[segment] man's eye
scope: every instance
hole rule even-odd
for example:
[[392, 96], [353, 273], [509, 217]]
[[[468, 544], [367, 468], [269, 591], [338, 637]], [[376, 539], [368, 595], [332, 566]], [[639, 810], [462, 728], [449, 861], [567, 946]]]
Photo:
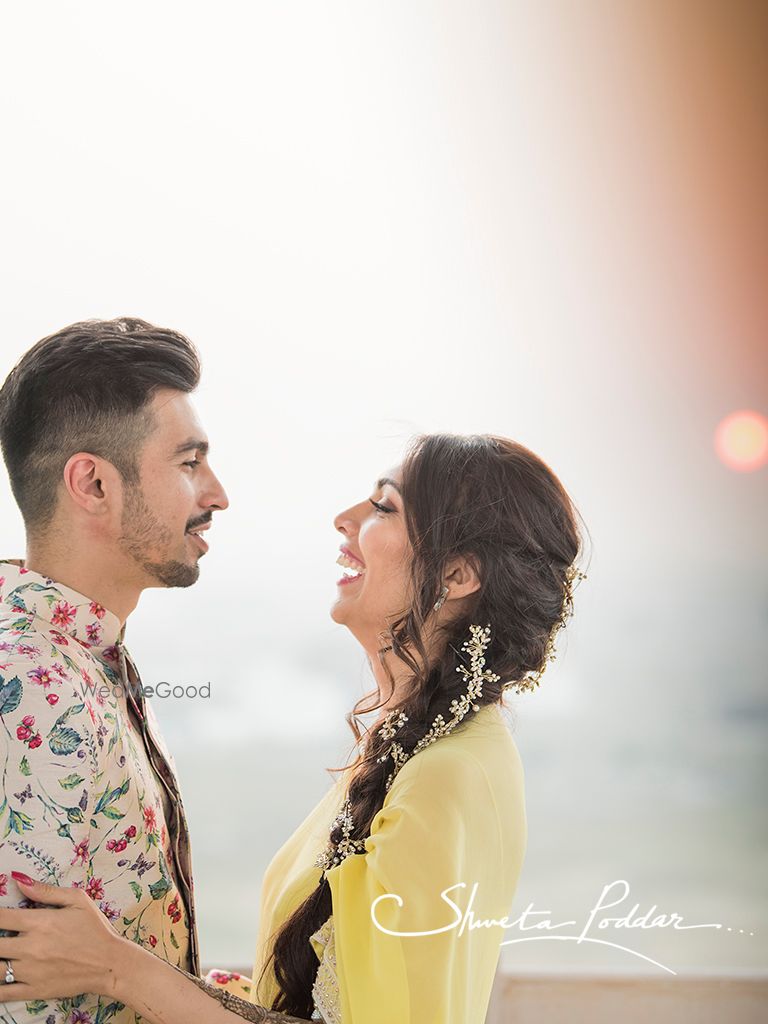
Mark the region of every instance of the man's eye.
[[200, 465], [200, 460], [194, 459], [195, 460], [188, 461], [183, 463], [184, 466], [189, 466], [193, 469]]
[[386, 514], [393, 513], [395, 509], [386, 506], [372, 499], [368, 499], [372, 505], [376, 510]]

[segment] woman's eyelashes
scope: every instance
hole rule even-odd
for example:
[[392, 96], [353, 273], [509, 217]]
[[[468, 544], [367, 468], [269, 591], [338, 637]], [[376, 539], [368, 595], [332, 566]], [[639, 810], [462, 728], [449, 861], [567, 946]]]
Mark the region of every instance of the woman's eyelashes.
[[389, 514], [395, 512], [395, 509], [382, 504], [378, 502], [373, 499], [369, 499], [369, 501], [374, 508], [378, 511], [385, 514]]

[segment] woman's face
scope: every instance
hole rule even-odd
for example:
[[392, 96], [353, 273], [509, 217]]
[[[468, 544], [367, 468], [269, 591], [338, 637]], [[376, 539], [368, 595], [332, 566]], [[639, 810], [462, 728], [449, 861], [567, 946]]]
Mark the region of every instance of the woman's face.
[[346, 626], [370, 653], [382, 646], [381, 634], [395, 617], [403, 612], [409, 603], [410, 566], [412, 554], [403, 513], [403, 501], [400, 493], [401, 469], [397, 467], [387, 473], [376, 484], [370, 496], [335, 516], [334, 525], [343, 538], [338, 564], [344, 568], [344, 576], [337, 582], [337, 596], [330, 612], [333, 620]]

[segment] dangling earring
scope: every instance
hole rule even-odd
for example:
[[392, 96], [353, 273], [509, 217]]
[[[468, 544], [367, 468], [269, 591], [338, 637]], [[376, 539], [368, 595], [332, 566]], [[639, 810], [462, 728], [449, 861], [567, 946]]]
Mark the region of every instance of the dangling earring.
[[440, 596], [434, 606], [434, 611], [439, 611], [445, 602], [446, 599], [449, 592], [449, 588], [447, 585], [443, 585]]

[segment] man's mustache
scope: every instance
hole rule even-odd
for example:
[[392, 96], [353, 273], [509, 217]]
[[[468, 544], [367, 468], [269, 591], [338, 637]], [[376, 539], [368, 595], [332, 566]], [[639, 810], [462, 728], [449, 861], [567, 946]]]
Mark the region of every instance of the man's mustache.
[[210, 511], [199, 518], [189, 521], [186, 529], [190, 530], [210, 522], [212, 518], [213, 512]]

